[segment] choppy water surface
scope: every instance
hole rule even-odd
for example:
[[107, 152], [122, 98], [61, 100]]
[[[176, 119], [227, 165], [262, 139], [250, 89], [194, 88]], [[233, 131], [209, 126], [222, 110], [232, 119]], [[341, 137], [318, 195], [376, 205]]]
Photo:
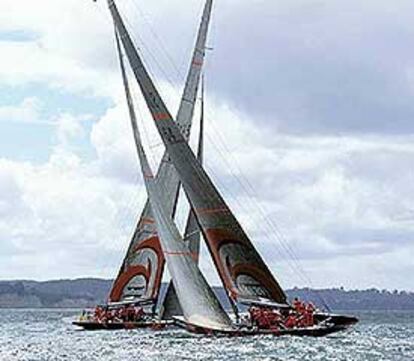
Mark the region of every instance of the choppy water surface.
[[0, 310], [0, 361], [51, 361], [55, 360], [78, 361], [100, 360], [104, 361], [155, 360], [250, 360], [359, 360], [363, 361], [378, 360], [414, 361], [414, 313], [393, 312], [389, 313], [356, 313], [361, 319], [361, 323], [347, 332], [323, 338], [302, 338], [265, 336], [246, 338], [219, 338], [195, 336], [180, 330], [161, 331], [157, 332], [144, 330], [122, 331], [109, 331], [88, 332], [76, 330], [70, 323], [76, 315], [77, 311], [49, 310]]

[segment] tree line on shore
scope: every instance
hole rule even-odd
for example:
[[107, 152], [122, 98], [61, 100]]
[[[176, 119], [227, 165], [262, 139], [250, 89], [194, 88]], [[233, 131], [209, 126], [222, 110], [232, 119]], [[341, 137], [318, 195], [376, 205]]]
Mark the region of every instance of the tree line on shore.
[[[104, 303], [109, 290], [112, 284], [112, 280], [96, 279], [62, 280], [41, 282], [29, 281], [0, 281], [0, 308], [85, 308]], [[366, 290], [347, 290], [343, 288], [321, 289], [315, 290], [307, 288], [295, 288], [286, 291], [290, 299], [297, 297], [303, 300], [312, 301], [320, 308], [325, 302], [333, 311], [338, 310], [414, 310], [414, 292], [381, 290], [373, 288]], [[213, 287], [225, 307], [229, 306], [224, 290], [220, 287]], [[166, 285], [162, 286], [161, 295], [165, 292]]]

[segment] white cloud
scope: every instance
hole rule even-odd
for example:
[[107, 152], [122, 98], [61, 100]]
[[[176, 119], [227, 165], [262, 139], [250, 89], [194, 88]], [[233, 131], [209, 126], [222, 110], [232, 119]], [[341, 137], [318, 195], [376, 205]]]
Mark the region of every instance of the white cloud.
[[[0, 204], [1, 219], [0, 226], [2, 278], [30, 277], [39, 279], [77, 276], [83, 274], [108, 275], [107, 266], [114, 274], [116, 265], [122, 259], [122, 252], [126, 247], [142, 202], [142, 189], [136, 185], [131, 186], [121, 185], [117, 182], [94, 173], [89, 166], [74, 155], [60, 150], [52, 156], [47, 165], [35, 166], [4, 160], [0, 160], [0, 185], [2, 197]], [[5, 241], [10, 247], [2, 248]]]
[[[2, 65], [0, 69], [0, 82], [4, 85], [14, 86], [40, 82], [54, 88], [90, 96], [102, 96], [111, 97], [121, 92], [112, 21], [105, 1], [100, 2], [69, 0], [62, 1], [42, 0], [36, 3], [23, 0], [2, 0], [2, 11], [0, 15], [0, 32], [22, 31], [30, 35], [26, 41], [0, 40], [0, 52], [8, 56], [2, 58]], [[151, 59], [150, 66], [160, 73], [160, 68], [154, 65], [154, 60], [166, 59], [165, 50], [160, 48], [159, 40], [149, 29], [148, 24], [142, 22], [136, 23], [137, 15], [137, 5], [130, 1], [118, 5], [124, 16], [134, 38], [147, 57]], [[187, 45], [192, 44], [198, 20], [192, 12], [199, 6], [198, 1], [190, 0], [186, 16], [194, 23]], [[167, 19], [171, 18], [165, 11], [165, 6], [170, 3], [160, 4], [155, 2], [152, 9], [154, 16], [159, 15]], [[173, 10], [183, 15], [182, 11], [173, 6]], [[165, 28], [161, 32], [173, 33]], [[142, 42], [149, 33], [148, 40]], [[186, 60], [189, 53], [185, 53]], [[173, 78], [177, 78], [176, 72]]]
[[[296, 268], [287, 247], [292, 249], [318, 287], [333, 284], [349, 287], [368, 287], [372, 285], [387, 287], [413, 288], [408, 281], [404, 281], [394, 265], [400, 257], [403, 265], [412, 269], [409, 260], [414, 253], [414, 233], [412, 210], [414, 199], [414, 174], [410, 166], [414, 151], [412, 136], [288, 136], [270, 131], [259, 124], [255, 126], [251, 119], [239, 117], [228, 109], [217, 106], [213, 118], [210, 114], [207, 126], [210, 130], [206, 158], [207, 168], [214, 177], [224, 194], [268, 262], [286, 285], [307, 284], [291, 267]], [[275, 230], [274, 223], [281, 235]]]
[[[0, 41], [0, 53], [9, 55], [1, 59], [0, 82], [10, 88], [38, 83], [87, 96], [109, 96], [115, 105], [93, 126], [90, 134], [84, 124], [85, 116], [74, 116], [69, 113], [52, 115], [48, 121], [54, 121], [57, 143], [45, 164], [35, 164], [0, 158], [0, 263], [3, 278], [35, 278], [40, 279], [92, 275], [109, 277], [114, 276], [135, 224], [135, 219], [145, 199], [117, 67], [111, 26], [104, 2], [43, 0], [34, 2], [19, 0], [3, 0], [0, 16], [0, 31], [22, 30], [35, 35], [27, 41]], [[271, 267], [285, 285], [307, 284], [286, 260], [286, 246], [278, 245], [280, 238], [264, 218], [263, 213], [277, 224], [317, 286], [344, 285], [350, 287], [366, 287], [413, 288], [408, 278], [402, 276], [413, 272], [414, 198], [412, 163], [414, 149], [412, 136], [339, 136], [295, 136], [278, 133], [275, 125], [285, 121], [275, 111], [270, 112], [271, 122], [257, 122], [247, 114], [236, 111], [218, 91], [210, 89], [208, 100], [206, 167]], [[198, 22], [193, 12], [201, 4], [191, 0], [185, 13], [168, 1], [149, 3], [149, 11], [162, 32], [169, 32], [166, 42], [176, 49], [181, 40], [190, 46], [194, 35], [185, 21], [191, 18], [192, 26]], [[28, 96], [20, 105], [0, 107], [0, 120], [5, 121], [46, 121], [39, 116], [43, 100]], [[88, 138], [97, 156], [91, 160], [70, 147], [80, 138]], [[148, 135], [145, 146], [158, 156], [162, 149], [144, 110]], [[161, 89], [174, 113], [178, 102], [178, 91], [170, 85], [160, 82]], [[280, 4], [278, 22], [287, 15], [295, 17], [298, 3], [293, 10], [286, 3]], [[228, 50], [218, 47], [214, 57], [226, 54], [225, 72], [216, 72], [220, 77], [235, 66], [234, 61], [229, 65]], [[168, 12], [168, 18], [179, 16], [183, 20], [173, 32], [165, 20]], [[146, 57], [151, 64], [164, 61], [159, 50], [155, 50], [155, 57]], [[296, 33], [290, 39], [294, 45], [290, 52], [303, 43]], [[203, 261], [203, 268], [214, 280], [211, 263]], [[173, 57], [188, 57], [190, 53], [179, 48]], [[245, 73], [252, 74], [250, 62], [239, 65]], [[265, 74], [273, 90], [275, 84], [264, 68], [256, 71]], [[252, 96], [261, 97], [261, 92], [246, 86]], [[251, 52], [260, 61], [271, 58]], [[132, 7], [127, 19], [137, 18]], [[149, 32], [141, 21], [137, 29]], [[295, 111], [299, 109], [300, 99], [295, 97]], [[325, 35], [330, 39], [338, 40], [333, 32]], [[208, 86], [220, 85], [216, 78]], [[324, 45], [308, 43], [310, 48]], [[320, 11], [311, 7], [304, 12]], [[236, 5], [228, 3], [227, 11]], [[225, 81], [237, 87], [238, 82]]]
[[8, 56], [2, 58], [2, 66], [0, 70], [0, 79], [3, 85], [24, 85], [30, 83], [38, 82], [69, 91], [92, 95], [101, 95], [110, 96], [111, 86], [116, 79], [113, 70], [116, 58], [113, 49], [113, 39], [108, 14], [103, 15], [101, 9], [91, 1], [80, 2], [72, 0], [61, 2], [45, 0], [36, 3], [19, 0], [15, 1], [3, 0], [0, 18], [0, 31], [23, 31], [31, 35], [27, 41], [0, 41], [0, 52]]
[[[309, 274], [318, 286], [343, 284], [349, 287], [368, 287], [370, 283], [391, 287], [393, 283], [409, 288], [392, 264], [399, 254], [412, 254], [414, 224], [407, 219], [412, 212], [413, 174], [407, 171], [405, 178], [393, 172], [394, 166], [409, 168], [414, 150], [411, 139], [388, 137], [365, 138], [269, 136], [268, 130], [254, 125], [251, 119], [240, 116], [209, 99], [209, 108], [214, 110], [207, 117], [207, 168], [263, 255], [284, 285], [305, 284], [286, 252], [286, 244], [280, 246], [280, 238], [264, 218], [263, 213], [277, 225]], [[120, 97], [119, 105], [109, 110], [93, 127], [89, 136], [98, 158], [89, 160], [70, 151], [71, 142], [84, 134], [80, 119], [67, 115], [62, 116], [56, 130], [61, 142], [53, 151], [47, 163], [38, 166], [4, 159], [0, 162], [0, 211], [3, 216], [0, 222], [0, 236], [5, 245], [2, 253], [5, 264], [12, 271], [4, 277], [22, 277], [49, 278], [91, 275], [110, 277], [114, 275], [135, 225], [135, 219], [145, 199], [124, 100]], [[203, 261], [203, 268], [212, 280], [216, 280], [209, 261]], [[383, 267], [381, 282], [372, 279], [379, 262]], [[36, 271], [27, 274], [29, 266], [16, 270], [12, 265], [36, 265]], [[409, 261], [402, 257], [405, 267], [410, 268]], [[150, 136], [150, 144], [157, 141]], [[150, 120], [145, 118], [148, 130]], [[388, 170], [379, 173], [377, 168]], [[344, 270], [343, 263], [350, 265]]]
[[57, 136], [59, 143], [64, 146], [69, 144], [72, 140], [84, 136], [84, 129], [81, 123], [82, 120], [84, 120], [84, 117], [75, 117], [69, 114], [62, 114], [57, 121]]
[[34, 97], [26, 97], [21, 103], [17, 105], [13, 105], [5, 106], [0, 107], [0, 122], [28, 122], [32, 123], [40, 121], [40, 111], [42, 106], [41, 102], [38, 98]]

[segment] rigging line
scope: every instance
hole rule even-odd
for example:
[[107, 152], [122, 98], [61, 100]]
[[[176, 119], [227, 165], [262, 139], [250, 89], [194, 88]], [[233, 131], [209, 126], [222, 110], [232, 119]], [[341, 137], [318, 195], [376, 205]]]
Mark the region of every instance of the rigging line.
[[[215, 178], [215, 180], [220, 186], [220, 188], [230, 195], [234, 202], [234, 203], [238, 205], [238, 208], [247, 214], [251, 214], [253, 209], [257, 212], [256, 208], [257, 202], [253, 201], [251, 195], [246, 192], [245, 187], [240, 185], [242, 193], [244, 193], [247, 197], [246, 196], [247, 201], [251, 204], [250, 206], [245, 202], [241, 202], [238, 196], [233, 193], [228, 186], [224, 185], [213, 169], [207, 166], [208, 170], [212, 173]], [[219, 154], [221, 159], [222, 159], [227, 170], [230, 174], [232, 178], [238, 178], [231, 170], [231, 168], [225, 160], [225, 158], [222, 154], [218, 146], [214, 140], [208, 134], [207, 136], [209, 140], [209, 144], [212, 144], [213, 146]], [[285, 259], [278, 246], [276, 249], [278, 254], [282, 260]], [[294, 265], [289, 264], [293, 272], [297, 274], [298, 270], [292, 266]], [[259, 213], [259, 218], [263, 218], [262, 217]]]
[[[209, 173], [212, 174], [220, 188], [230, 195], [235, 205], [246, 214], [251, 214], [251, 209], [256, 209], [255, 204], [251, 201], [251, 197], [249, 195], [248, 200], [255, 206], [249, 206], [244, 202], [240, 201], [238, 196], [234, 194], [230, 187], [221, 182], [221, 177], [218, 177], [216, 173], [213, 168], [210, 168], [207, 164], [206, 169], [208, 169]], [[212, 144], [215, 149], [220, 156], [220, 157], [224, 162], [224, 156], [222, 155], [219, 147], [211, 136], [207, 134], [209, 140], [209, 144]], [[298, 269], [293, 266], [292, 264], [288, 263], [288, 265], [292, 272], [292, 274], [298, 274]], [[285, 259], [279, 247], [276, 247], [276, 251], [280, 259]], [[235, 178], [234, 173], [229, 173]], [[246, 190], [244, 190], [244, 193], [247, 194]], [[228, 166], [225, 165], [227, 170]], [[243, 186], [241, 189], [243, 190]]]
[[[115, 238], [125, 239], [124, 234], [128, 234], [128, 240], [132, 239], [135, 229], [133, 228], [131, 229], [130, 221], [131, 217], [129, 215], [131, 214], [135, 222], [139, 215], [136, 215], [134, 211], [138, 208], [138, 205], [142, 203], [142, 192], [135, 191], [130, 195], [124, 195], [129, 192], [122, 192], [122, 195], [120, 199], [119, 198], [117, 203], [122, 205], [120, 209], [117, 206], [113, 224], [116, 226], [116, 232], [119, 235]], [[111, 260], [107, 257], [107, 262], [102, 265], [101, 272], [107, 269], [112, 264]], [[101, 16], [106, 21], [108, 20], [105, 16], [100, 8], [98, 8]], [[139, 182], [139, 177], [137, 173], [133, 183], [138, 184]], [[114, 242], [114, 239], [111, 239], [111, 242]], [[107, 244], [108, 240], [103, 243]], [[119, 264], [120, 262], [116, 263]]]
[[[211, 122], [213, 128], [215, 128], [215, 133], [219, 139], [218, 140], [224, 149], [224, 152], [229, 155], [230, 158], [233, 158], [229, 162], [228, 157], [224, 157], [223, 153], [221, 155], [233, 178], [235, 178], [244, 191], [247, 196], [251, 199], [255, 199], [259, 198], [253, 187], [248, 179], [244, 174], [242, 170], [238, 166], [238, 162], [234, 157], [231, 151], [228, 149], [227, 144], [222, 138], [221, 134], [215, 127], [213, 122]], [[258, 202], [254, 202], [255, 205], [258, 205]], [[233, 171], [235, 170], [239, 175], [239, 176]], [[277, 233], [279, 234], [281, 233], [278, 229]]]
[[[306, 275], [300, 262], [297, 256], [285, 238], [277, 225], [271, 220], [267, 214], [269, 213], [259, 202], [255, 202], [258, 208], [260, 215], [273, 233], [275, 233], [276, 238], [284, 249], [286, 253], [292, 260], [297, 268], [297, 272], [300, 277], [313, 288], [311, 279]], [[231, 153], [228, 149], [226, 143], [222, 141], [223, 146], [227, 151], [233, 162], [229, 162], [227, 158], [224, 158], [229, 170], [233, 177], [237, 179], [240, 184], [244, 189], [246, 194], [254, 199], [257, 199], [257, 194], [254, 189], [250, 181], [244, 175], [239, 167], [238, 170], [242, 177], [237, 177], [232, 170], [233, 166], [237, 167], [237, 162], [234, 158]], [[322, 296], [314, 292], [321, 300], [325, 307], [329, 310], [329, 307], [326, 302], [322, 297]], [[220, 142], [221, 134], [216, 130], [216, 134], [217, 134]], [[240, 179], [240, 178], [247, 184], [245, 186]], [[246, 188], [248, 187], [250, 191]]]
[[[130, 221], [132, 217], [136, 218], [134, 210], [136, 209], [141, 202], [142, 192], [138, 191], [133, 191], [132, 195], [127, 192], [123, 192], [123, 194], [127, 194], [127, 196], [123, 195], [116, 203], [121, 205], [121, 207], [117, 207], [115, 216], [114, 223], [117, 227], [118, 231], [121, 233], [130, 233], [131, 229]], [[133, 184], [138, 184], [138, 177], [137, 177]], [[120, 237], [124, 238], [123, 236]]]
[[[237, 195], [233, 195], [232, 192], [228, 186], [224, 185], [224, 183], [220, 181], [220, 177], [218, 177], [216, 172], [212, 168], [207, 165], [205, 168], [208, 170], [209, 174], [213, 174], [212, 175], [215, 179], [215, 181], [219, 186], [222, 190], [223, 189], [228, 195], [229, 193], [234, 205], [236, 205], [238, 209], [243, 211], [243, 213], [247, 214], [251, 214], [251, 208], [248, 208], [245, 204], [245, 203], [241, 201]], [[280, 259], [284, 259], [283, 255], [278, 247], [277, 249], [276, 247], [276, 252], [277, 252]], [[292, 268], [292, 272], [296, 269]]]
[[154, 28], [152, 24], [149, 20], [147, 16], [141, 7], [139, 6], [137, 1], [132, 1], [133, 7], [136, 11], [136, 12], [144, 21], [147, 24], [148, 28], [156, 41], [161, 51], [164, 55], [178, 76], [178, 81], [183, 82], [185, 79], [180, 72], [175, 63], [172, 57], [168, 51], [165, 49], [167, 49], [166, 45], [163, 40], [157, 33]]
[[[284, 249], [286, 253], [294, 262], [297, 268], [296, 272], [301, 276], [302, 280], [306, 283], [312, 284], [312, 281], [305, 274], [299, 260], [294, 252], [291, 247], [286, 240], [278, 227], [270, 219], [267, 215], [268, 213], [258, 201], [256, 204], [260, 213], [260, 217], [264, 219], [265, 222], [270, 229], [275, 235], [277, 240], [279, 240], [280, 244]], [[242, 174], [242, 177], [238, 177], [234, 174], [232, 170], [233, 166], [237, 166], [237, 162], [233, 158], [231, 163], [226, 158], [225, 160], [229, 170], [233, 177], [237, 179], [247, 195], [253, 199], [257, 198], [257, 194], [254, 189], [249, 180], [245, 177], [239, 168], [239, 173]], [[231, 158], [233, 157], [230, 151], [228, 150], [227, 151]], [[228, 149], [225, 142], [222, 142], [224, 147]], [[243, 184], [240, 178], [247, 184], [247, 186]], [[222, 136], [216, 131], [217, 136], [220, 137]], [[250, 189], [248, 191], [247, 187]]]
[[[263, 206], [260, 202], [256, 202], [260, 215], [273, 233], [274, 233], [280, 244], [284, 249], [287, 255], [291, 258], [295, 265], [297, 273], [304, 282], [309, 284], [313, 288], [313, 283], [311, 279], [307, 276], [302, 266], [300, 261], [297, 256], [277, 225], [270, 219], [268, 215], [269, 213]], [[243, 179], [246, 183], [250, 191], [240, 182], [241, 186], [244, 188], [246, 193], [251, 196], [257, 198], [257, 195], [252, 185], [247, 177], [243, 176], [243, 172], [239, 168], [239, 172], [243, 177], [236, 177], [234, 174], [234, 178], [239, 179], [239, 178]], [[330, 309], [324, 298], [318, 293], [314, 292], [328, 310]], [[233, 165], [237, 166], [237, 162], [233, 161], [231, 163], [227, 162], [230, 172]], [[232, 156], [231, 151], [227, 151], [231, 158]], [[219, 133], [218, 137], [220, 142], [221, 135]], [[224, 145], [226, 147], [225, 142]]]
[[[135, 108], [137, 109], [138, 113], [138, 118], [141, 124], [141, 128], [143, 131], [144, 138], [147, 143], [147, 144], [151, 144], [150, 139], [147, 128], [144, 121], [144, 117], [141, 108], [139, 101], [135, 101]], [[146, 152], [147, 156], [151, 157], [153, 164], [157, 164], [157, 159], [156, 159], [153, 151], [149, 151], [151, 152]], [[159, 188], [163, 188], [164, 193], [166, 190], [166, 188], [164, 184], [160, 184], [160, 182], [157, 182]], [[148, 194], [147, 196], [147, 201], [148, 199]], [[150, 147], [152, 150], [151, 146]]]
[[[188, 45], [184, 52], [183, 49], [183, 59], [179, 67], [171, 55], [162, 37], [158, 35], [158, 34], [148, 17], [143, 10], [136, 1], [132, 1], [134, 7], [139, 13], [143, 19], [147, 24], [150, 31], [155, 39], [158, 43], [158, 47], [167, 59], [175, 73], [177, 77], [178, 82], [184, 82], [186, 78], [186, 73], [184, 73], [185, 69], [183, 69], [185, 63], [187, 63], [187, 58], [186, 54], [191, 53], [192, 51], [192, 46]], [[201, 3], [201, 9], [203, 9], [203, 5]], [[202, 11], [199, 12], [202, 13]]]
[[[205, 166], [214, 177], [215, 183], [219, 184], [220, 188], [226, 192], [237, 206], [242, 211], [247, 214], [251, 213], [251, 209], [249, 207], [246, 203], [239, 200], [239, 195], [237, 194], [237, 190], [233, 191], [232, 187], [223, 181], [222, 182], [223, 177], [218, 176], [218, 174], [214, 169], [218, 167], [209, 166], [210, 161], [213, 165], [214, 163], [211, 156], [210, 156]], [[228, 169], [226, 162], [225, 163], [222, 154], [221, 156], [220, 150], [214, 139], [207, 133], [208, 144], [212, 145], [214, 151], [219, 155], [215, 157], [216, 162], [222, 163], [223, 168]]]
[[[137, 206], [140, 202], [140, 198], [142, 197], [141, 192], [133, 192], [133, 195], [128, 197], [122, 196], [119, 203], [125, 205], [120, 209], [117, 208], [116, 211], [114, 223], [116, 226], [117, 233], [119, 233], [120, 238], [124, 239], [122, 234], [126, 233], [130, 234], [131, 230], [129, 225], [127, 226], [126, 224], [129, 219], [128, 214], [133, 213], [132, 210], [137, 208]], [[99, 6], [97, 6], [98, 13], [100, 17], [106, 24], [111, 22], [107, 16]], [[102, 265], [101, 272], [106, 269], [110, 266], [111, 260], [107, 257], [107, 263]], [[105, 245], [108, 241], [105, 241], [104, 244]], [[124, 203], [126, 199], [126, 204]], [[129, 239], [132, 237], [132, 233], [131, 236]]]
[[[169, 74], [160, 63], [156, 55], [147, 44], [139, 34], [136, 34], [132, 31], [133, 27], [128, 19], [128, 16], [124, 15], [123, 14], [123, 18], [131, 38], [137, 49], [142, 54], [144, 49], [147, 53], [149, 58], [151, 58], [154, 63], [160, 72], [161, 72], [165, 79], [167, 84], [169, 84], [174, 90], [176, 83], [172, 79]], [[152, 67], [151, 63], [145, 63], [147, 70], [151, 77], [159, 92], [162, 93], [163, 88], [160, 87], [160, 83], [154, 75], [154, 71], [152, 71]], [[141, 47], [137, 45], [141, 43]], [[143, 55], [142, 58], [146, 58]], [[165, 99], [165, 95], [163, 98]]]

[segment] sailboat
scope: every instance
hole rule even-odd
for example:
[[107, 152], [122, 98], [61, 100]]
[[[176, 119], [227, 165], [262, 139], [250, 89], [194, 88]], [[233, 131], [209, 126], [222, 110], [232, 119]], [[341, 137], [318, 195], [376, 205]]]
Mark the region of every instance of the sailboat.
[[[110, 305], [128, 302], [139, 304], [152, 303], [152, 315], [156, 313], [153, 302], [158, 297], [162, 271], [166, 262], [172, 281], [163, 304], [168, 308], [162, 313], [173, 317], [174, 323], [192, 332], [211, 334], [243, 335], [266, 334], [283, 335], [281, 334], [320, 336], [345, 329], [358, 321], [355, 317], [329, 314], [319, 312], [312, 314], [312, 325], [298, 325], [289, 328], [279, 321], [278, 327], [263, 327], [251, 321], [241, 322], [240, 312], [247, 307], [263, 313], [270, 312], [282, 316], [293, 312], [285, 293], [202, 165], [202, 137], [200, 138], [198, 151], [196, 155], [188, 144], [195, 102], [204, 58], [206, 38], [213, 0], [207, 0], [180, 108], [186, 108], [174, 119], [157, 90], [143, 62], [130, 37], [114, 0], [108, 0], [108, 6], [114, 22], [121, 69], [135, 143], [148, 196], [148, 200], [122, 268], [110, 296]], [[128, 61], [166, 150], [157, 177], [153, 174], [143, 147], [131, 97], [122, 54], [122, 48]], [[198, 267], [199, 232], [203, 236], [235, 315], [235, 320], [225, 311]], [[187, 230], [197, 235], [191, 242], [186, 241], [187, 232], [183, 238], [173, 221], [179, 187], [182, 186], [191, 208], [188, 219]], [[137, 265], [130, 262], [139, 249], [141, 264]], [[144, 262], [156, 272], [152, 284], [148, 267], [143, 266]], [[153, 253], [144, 260], [142, 256], [149, 248]], [[172, 307], [178, 312], [171, 312]]]
[[[100, 307], [104, 309], [116, 309], [122, 306], [131, 305], [145, 307], [148, 322], [131, 322], [127, 324], [94, 322], [89, 320], [77, 321], [73, 323], [88, 329], [110, 329], [147, 327], [153, 325], [153, 318], [163, 319], [167, 323], [173, 316], [182, 315], [181, 305], [178, 301], [173, 283], [169, 284], [159, 312], [157, 312], [157, 305], [159, 301], [161, 286], [165, 265], [165, 258], [162, 250], [149, 199], [148, 198], [138, 221], [132, 238], [121, 266], [109, 293], [108, 302]], [[213, 1], [207, 1], [204, 8], [185, 84], [176, 118], [177, 123], [183, 131], [187, 140], [189, 140], [198, 91], [204, 62], [206, 44], [212, 9]], [[180, 181], [174, 167], [169, 160], [168, 153], [164, 153], [156, 177], [157, 181], [163, 194], [163, 203], [167, 212], [173, 219], [176, 211], [180, 186]], [[193, 212], [189, 211], [184, 237], [194, 257], [198, 258], [200, 238], [200, 232]], [[115, 27], [115, 37], [121, 71], [126, 91], [128, 105], [132, 99], [130, 95], [118, 32]], [[198, 150], [198, 160], [202, 162], [203, 148], [203, 110], [201, 114]], [[120, 16], [116, 8], [115, 16], [120, 19]], [[128, 109], [134, 113], [133, 106]], [[111, 2], [107, 3], [111, 8]]]

